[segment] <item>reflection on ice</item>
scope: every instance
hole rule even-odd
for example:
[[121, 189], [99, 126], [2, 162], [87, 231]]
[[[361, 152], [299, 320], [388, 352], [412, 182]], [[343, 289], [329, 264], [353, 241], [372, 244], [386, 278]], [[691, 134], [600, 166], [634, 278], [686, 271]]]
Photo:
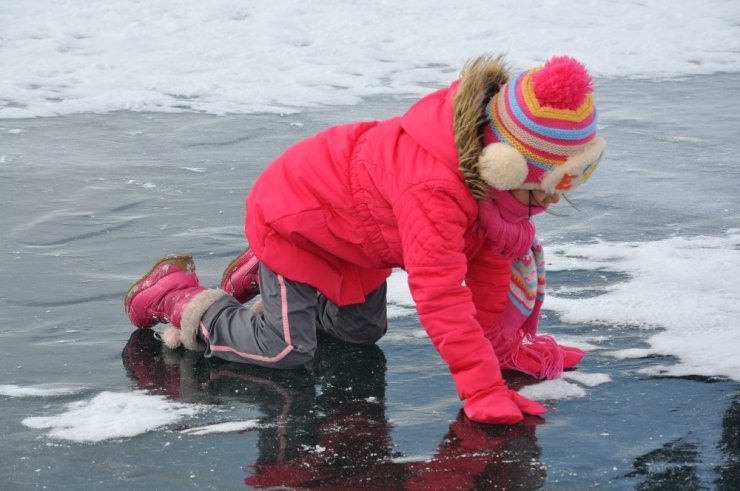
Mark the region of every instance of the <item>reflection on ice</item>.
[[[227, 402], [246, 402], [259, 408], [262, 418], [202, 425], [181, 431], [183, 438], [220, 431], [257, 431], [259, 453], [255, 462], [245, 462], [248, 471], [244, 481], [247, 486], [260, 489], [318, 487], [337, 489], [355, 489], [370, 486], [376, 489], [469, 489], [477, 485], [487, 489], [536, 489], [545, 482], [546, 471], [539, 459], [540, 453], [535, 432], [542, 419], [531, 416], [522, 425], [508, 426], [481, 425], [470, 421], [460, 412], [440, 441], [433, 455], [405, 455], [397, 450], [392, 438], [393, 428], [386, 414], [386, 362], [384, 352], [376, 346], [350, 346], [323, 335], [313, 364], [305, 369], [278, 371], [205, 359], [197, 353], [164, 349], [151, 330], [134, 331], [122, 354], [126, 369], [136, 386], [169, 402], [187, 407], [202, 407], [203, 402], [210, 401], [212, 410], [204, 410], [198, 420], [207, 419], [215, 413], [223, 421]], [[202, 403], [195, 406], [184, 401]]]

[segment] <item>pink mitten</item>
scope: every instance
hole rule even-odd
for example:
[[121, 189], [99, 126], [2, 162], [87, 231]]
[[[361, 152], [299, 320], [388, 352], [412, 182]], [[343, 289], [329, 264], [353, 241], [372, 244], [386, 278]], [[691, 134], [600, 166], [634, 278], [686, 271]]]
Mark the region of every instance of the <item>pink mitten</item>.
[[[507, 356], [510, 352], [501, 356], [501, 368], [520, 371], [531, 375], [537, 378], [552, 378], [553, 374], [548, 374], [543, 368], [543, 360], [557, 360], [562, 359], [562, 369], [569, 369], [575, 367], [583, 358], [584, 352], [578, 348], [574, 347], [566, 346], [555, 343], [541, 343], [528, 343], [516, 350], [516, 357]], [[555, 351], [559, 351], [556, 355]]]
[[[584, 353], [580, 348], [557, 344], [563, 356], [563, 369], [567, 369], [572, 368], [578, 364], [582, 360]], [[527, 346], [534, 352], [538, 354], [546, 350], [546, 346], [539, 344], [531, 344]], [[541, 356], [535, 356], [538, 360], [542, 358]]]
[[584, 356], [584, 352], [580, 349], [576, 347], [567, 346], [563, 345], [559, 345], [564, 352], [564, 359], [563, 368], [568, 369], [572, 368], [578, 364], [582, 360]]
[[502, 424], [514, 424], [523, 420], [523, 414], [538, 415], [547, 412], [545, 407], [520, 395], [516, 392], [501, 385], [476, 393], [464, 402], [464, 411], [468, 418], [481, 423]]

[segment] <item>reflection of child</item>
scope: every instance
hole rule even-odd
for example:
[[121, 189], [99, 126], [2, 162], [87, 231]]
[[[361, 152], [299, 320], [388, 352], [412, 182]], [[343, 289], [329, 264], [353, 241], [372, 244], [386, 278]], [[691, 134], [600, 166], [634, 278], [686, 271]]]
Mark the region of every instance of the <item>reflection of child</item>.
[[284, 370], [244, 369], [244, 365], [229, 363], [210, 363], [197, 352], [164, 350], [152, 331], [141, 329], [133, 332], [122, 352], [124, 366], [137, 387], [181, 401], [218, 404], [236, 400], [253, 404], [263, 415], [255, 428], [258, 454], [245, 468], [249, 474], [244, 482], [251, 489], [381, 489], [385, 490], [476, 489], [535, 489], [542, 486], [546, 477], [536, 436], [537, 417], [517, 426], [478, 425], [461, 415], [451, 423], [431, 458], [415, 458], [401, 454], [392, 438], [393, 426], [388, 422], [386, 412], [386, 361], [383, 351], [377, 346], [354, 346], [323, 336], [309, 370]]
[[[516, 423], [526, 414], [542, 414], [545, 408], [506, 388], [500, 366], [550, 378], [581, 361], [582, 351], [557, 345], [550, 337], [535, 335], [545, 280], [540, 246], [535, 243], [532, 216], [590, 177], [604, 150], [604, 141], [596, 135], [596, 116], [590, 78], [582, 64], [568, 57], [557, 57], [510, 80], [501, 60], [483, 56], [468, 63], [459, 81], [418, 101], [401, 118], [333, 127], [289, 148], [258, 177], [247, 200], [246, 234], [251, 246], [225, 269], [220, 291], [200, 287], [191, 256], [170, 256], [159, 261], [125, 296], [126, 311], [136, 327], [150, 327], [163, 320], [172, 324], [163, 334], [166, 344], [194, 349], [204, 342], [207, 356], [279, 368], [298, 367], [314, 357], [317, 328], [349, 343], [372, 344], [382, 337], [387, 329], [385, 281], [395, 266], [405, 269], [420, 320], [451, 372], [467, 416], [479, 422]], [[245, 308], [240, 304], [261, 292], [262, 308]]]

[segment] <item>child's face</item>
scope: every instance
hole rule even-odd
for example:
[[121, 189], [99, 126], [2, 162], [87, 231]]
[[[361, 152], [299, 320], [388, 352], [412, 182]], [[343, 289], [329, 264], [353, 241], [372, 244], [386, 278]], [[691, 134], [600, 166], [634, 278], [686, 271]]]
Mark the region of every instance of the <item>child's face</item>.
[[539, 206], [546, 207], [552, 204], [558, 203], [560, 199], [560, 194], [556, 192], [554, 193], [546, 193], [545, 191], [535, 190], [516, 189], [511, 191], [512, 195], [522, 204], [526, 206]]

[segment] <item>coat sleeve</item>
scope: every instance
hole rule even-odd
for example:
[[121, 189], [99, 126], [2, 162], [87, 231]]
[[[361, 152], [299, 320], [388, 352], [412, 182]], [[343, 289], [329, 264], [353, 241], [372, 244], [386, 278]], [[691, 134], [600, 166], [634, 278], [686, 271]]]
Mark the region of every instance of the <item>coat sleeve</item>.
[[483, 247], [469, 260], [466, 282], [472, 293], [473, 299], [477, 314], [477, 319], [484, 331], [490, 329], [501, 315], [508, 301], [508, 295], [511, 279], [512, 260], [495, 253], [487, 240]]
[[490, 343], [485, 337], [478, 321], [471, 291], [464, 283], [467, 271], [467, 259], [464, 252], [464, 236], [470, 219], [454, 194], [460, 190], [445, 182], [437, 184], [427, 182], [406, 190], [393, 205], [398, 224], [404, 258], [404, 267], [407, 272], [410, 291], [415, 302], [420, 321], [440, 355], [448, 365], [460, 399], [467, 399], [472, 395], [503, 383], [497, 359]]

